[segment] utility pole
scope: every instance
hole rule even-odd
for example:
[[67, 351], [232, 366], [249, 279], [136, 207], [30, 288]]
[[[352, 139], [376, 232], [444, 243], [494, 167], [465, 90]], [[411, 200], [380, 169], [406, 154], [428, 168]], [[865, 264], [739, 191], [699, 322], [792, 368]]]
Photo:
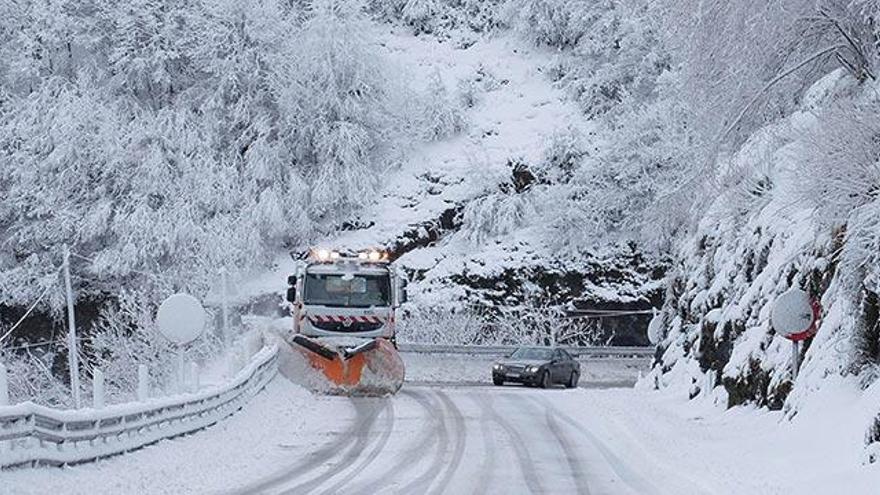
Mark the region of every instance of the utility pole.
[[64, 255], [63, 266], [68, 310], [68, 356], [70, 381], [74, 402], [75, 408], [80, 410], [81, 406], [79, 373], [78, 350], [76, 339], [76, 332], [74, 306], [74, 300], [70, 272], [70, 250], [66, 243], [63, 247]]

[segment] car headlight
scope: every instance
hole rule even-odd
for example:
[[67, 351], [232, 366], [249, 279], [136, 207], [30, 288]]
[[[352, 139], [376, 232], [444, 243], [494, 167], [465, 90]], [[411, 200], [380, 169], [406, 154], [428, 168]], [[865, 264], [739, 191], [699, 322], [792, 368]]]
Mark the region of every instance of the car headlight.
[[535, 365], [528, 367], [528, 371], [532, 373], [538, 372], [540, 370], [540, 366], [533, 366]]
[[493, 366], [493, 370], [498, 371], [503, 371], [503, 366], [500, 364], [496, 364]]

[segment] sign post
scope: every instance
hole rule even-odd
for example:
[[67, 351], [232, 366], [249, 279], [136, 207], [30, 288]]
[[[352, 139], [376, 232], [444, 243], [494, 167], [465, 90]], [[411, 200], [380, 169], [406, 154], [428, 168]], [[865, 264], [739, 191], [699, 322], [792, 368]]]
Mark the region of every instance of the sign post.
[[66, 243], [63, 247], [63, 269], [66, 293], [68, 314], [68, 357], [70, 384], [76, 410], [81, 407], [80, 388], [78, 354], [76, 338], [76, 329], [74, 307], [74, 299], [71, 280], [70, 269], [70, 251]]
[[156, 323], [160, 331], [167, 339], [173, 343], [177, 352], [176, 391], [181, 393], [186, 391], [186, 367], [183, 353], [185, 346], [201, 336], [205, 328], [206, 316], [205, 310], [199, 301], [191, 295], [179, 293], [167, 298], [160, 306], [157, 313]]
[[93, 409], [103, 409], [105, 405], [105, 381], [103, 373], [101, 370], [96, 368], [93, 373]]
[[779, 296], [774, 303], [771, 309], [771, 323], [775, 331], [792, 342], [791, 374], [793, 382], [797, 377], [800, 364], [800, 342], [816, 335], [818, 321], [821, 311], [819, 304], [804, 291], [798, 288], [794, 287]]

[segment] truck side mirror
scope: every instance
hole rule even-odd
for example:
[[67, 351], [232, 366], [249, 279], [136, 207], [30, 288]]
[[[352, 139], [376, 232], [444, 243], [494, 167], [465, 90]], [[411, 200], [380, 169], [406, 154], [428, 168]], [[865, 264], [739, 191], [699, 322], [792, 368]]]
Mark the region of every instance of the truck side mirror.
[[287, 280], [289, 286], [286, 292], [286, 300], [291, 303], [294, 303], [296, 299], [296, 289], [297, 277], [294, 275], [290, 275]]

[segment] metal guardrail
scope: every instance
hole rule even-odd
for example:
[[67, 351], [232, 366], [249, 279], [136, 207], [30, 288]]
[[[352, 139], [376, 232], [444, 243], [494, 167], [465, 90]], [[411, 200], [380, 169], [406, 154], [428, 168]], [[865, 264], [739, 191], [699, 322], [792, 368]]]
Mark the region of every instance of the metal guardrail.
[[59, 465], [86, 462], [138, 449], [155, 442], [189, 433], [209, 426], [227, 417], [239, 409], [274, 377], [277, 371], [278, 346], [273, 345], [264, 347], [252, 357], [249, 363], [228, 383], [199, 392], [154, 399], [144, 402], [112, 405], [102, 409], [58, 410], [27, 402], [11, 406], [0, 407], [0, 467], [28, 465]]
[[[421, 353], [456, 354], [462, 354], [496, 356], [502, 356], [510, 354], [520, 346], [506, 345], [457, 345], [437, 344], [399, 343], [400, 352]], [[654, 356], [655, 351], [654, 347], [628, 346], [559, 346], [559, 348], [564, 349], [576, 357], [599, 358], [648, 358]]]

